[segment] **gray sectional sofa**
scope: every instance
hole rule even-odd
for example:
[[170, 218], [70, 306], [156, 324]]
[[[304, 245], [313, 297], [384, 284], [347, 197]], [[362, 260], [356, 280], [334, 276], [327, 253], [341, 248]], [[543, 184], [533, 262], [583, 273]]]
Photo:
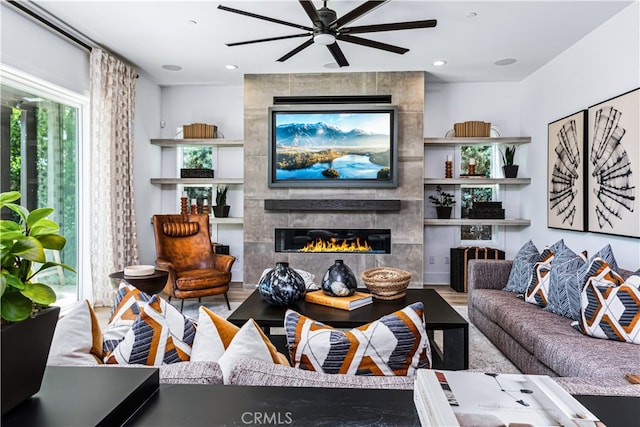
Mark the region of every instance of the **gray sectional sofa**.
[[[589, 394], [628, 394], [640, 396], [640, 385], [632, 385], [624, 378], [627, 373], [640, 374], [640, 346], [633, 344], [594, 338], [586, 336], [571, 326], [572, 320], [544, 310], [519, 298], [516, 293], [503, 290], [510, 275], [512, 260], [470, 260], [468, 266], [468, 311], [470, 321], [524, 373], [554, 376], [558, 382], [571, 392]], [[632, 274], [624, 270], [623, 276]]]

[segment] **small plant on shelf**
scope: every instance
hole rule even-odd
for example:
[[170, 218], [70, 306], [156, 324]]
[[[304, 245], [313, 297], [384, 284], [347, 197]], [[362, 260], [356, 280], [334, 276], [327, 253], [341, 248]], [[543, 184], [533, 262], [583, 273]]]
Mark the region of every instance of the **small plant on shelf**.
[[443, 192], [441, 186], [436, 186], [437, 196], [430, 195], [428, 198], [432, 203], [438, 207], [449, 207], [453, 206], [456, 202], [453, 195], [449, 193]]
[[220, 217], [225, 218], [229, 216], [230, 206], [227, 205], [227, 193], [229, 189], [229, 185], [219, 185], [216, 189], [216, 204], [213, 208], [213, 212], [215, 217]]
[[451, 217], [452, 207], [456, 202], [454, 199], [454, 195], [443, 191], [440, 185], [436, 187], [437, 192], [437, 196], [430, 195], [429, 200], [436, 206], [436, 210], [438, 219], [448, 219]]
[[216, 205], [219, 206], [223, 206], [227, 205], [227, 193], [229, 189], [229, 185], [220, 185], [222, 186], [217, 186], [216, 191]]
[[502, 157], [503, 163], [505, 165], [509, 166], [514, 165], [514, 159], [516, 151], [516, 146], [507, 146], [504, 151], [500, 150], [500, 153]]
[[504, 151], [499, 151], [502, 157], [503, 163], [503, 167], [502, 167], [505, 178], [516, 178], [518, 171], [518, 165], [514, 164], [514, 159], [516, 151], [516, 146], [507, 146]]

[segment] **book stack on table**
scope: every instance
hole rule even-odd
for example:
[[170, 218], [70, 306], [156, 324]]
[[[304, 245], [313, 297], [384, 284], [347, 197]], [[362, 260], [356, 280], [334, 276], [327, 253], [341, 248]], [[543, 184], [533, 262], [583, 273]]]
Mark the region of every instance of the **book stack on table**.
[[510, 425], [527, 426], [600, 426], [600, 420], [547, 375], [503, 374], [437, 370], [421, 369], [417, 372], [414, 390], [414, 402], [422, 426], [506, 426]]
[[364, 292], [356, 292], [350, 296], [340, 297], [326, 295], [323, 290], [316, 290], [318, 291], [307, 292], [305, 295], [305, 301], [308, 302], [318, 304], [349, 311], [353, 310], [372, 303], [373, 302], [372, 295]]

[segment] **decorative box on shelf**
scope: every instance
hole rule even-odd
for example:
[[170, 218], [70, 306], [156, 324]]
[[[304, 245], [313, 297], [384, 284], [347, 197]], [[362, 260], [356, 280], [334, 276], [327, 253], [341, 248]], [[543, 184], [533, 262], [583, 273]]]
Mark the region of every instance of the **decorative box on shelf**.
[[214, 178], [214, 169], [194, 168], [180, 168], [180, 178]]
[[473, 207], [469, 212], [469, 218], [474, 219], [505, 219], [505, 211], [502, 207], [502, 202], [474, 202]]
[[217, 135], [217, 126], [200, 123], [195, 123], [183, 126], [183, 138], [188, 139], [193, 138], [198, 139], [215, 138]]
[[462, 123], [455, 123], [454, 127], [455, 137], [489, 137], [491, 133], [491, 122], [473, 121], [467, 121]]

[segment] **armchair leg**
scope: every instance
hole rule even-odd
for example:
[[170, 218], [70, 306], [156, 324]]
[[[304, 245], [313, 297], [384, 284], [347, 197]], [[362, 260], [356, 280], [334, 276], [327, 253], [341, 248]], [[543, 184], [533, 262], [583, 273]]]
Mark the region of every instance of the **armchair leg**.
[[231, 309], [227, 293], [225, 291], [224, 296], [228, 309], [231, 310]]

